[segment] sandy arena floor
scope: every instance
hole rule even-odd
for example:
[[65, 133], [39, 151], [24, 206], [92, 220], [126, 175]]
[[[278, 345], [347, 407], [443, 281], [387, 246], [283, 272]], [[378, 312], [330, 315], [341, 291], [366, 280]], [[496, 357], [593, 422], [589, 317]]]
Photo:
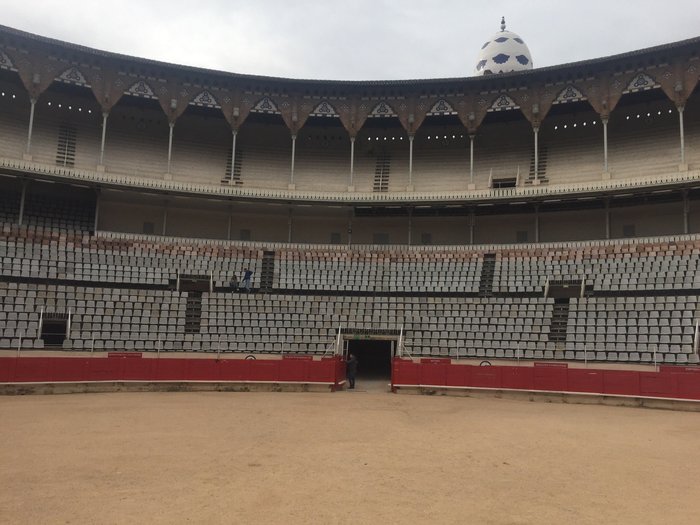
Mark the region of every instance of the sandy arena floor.
[[5, 523], [349, 523], [485, 523], [489, 524], [552, 523], [694, 523], [700, 513], [700, 414], [614, 407], [535, 403], [520, 401], [347, 392], [331, 394], [275, 393], [135, 393], [0, 397], [0, 522]]

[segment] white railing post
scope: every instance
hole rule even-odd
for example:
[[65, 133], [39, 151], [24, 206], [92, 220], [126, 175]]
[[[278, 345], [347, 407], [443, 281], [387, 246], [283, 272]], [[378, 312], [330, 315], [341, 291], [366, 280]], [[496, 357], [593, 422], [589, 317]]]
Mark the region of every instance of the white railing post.
[[43, 326], [43, 322], [44, 306], [42, 306], [40, 311], [40, 315], [38, 327], [38, 336], [40, 337], [42, 332]]
[[221, 333], [219, 336], [217, 352], [217, 360], [220, 360], [221, 346]]
[[18, 345], [17, 350], [17, 358], [21, 357], [20, 356], [21, 349], [24, 332], [23, 330], [20, 330], [19, 333]]
[[180, 290], [180, 273], [178, 268], [177, 272], [176, 281], [176, 291], [179, 292]]
[[93, 353], [94, 355], [94, 346], [95, 342], [94, 333], [92, 334], [91, 343], [91, 357]]
[[581, 283], [580, 298], [583, 299], [585, 294], [585, 278], [583, 278]]
[[544, 291], [544, 298], [547, 298], [548, 296], [550, 284], [550, 277], [547, 277], [547, 278]]
[[213, 293], [213, 271], [210, 271], [210, 293]]
[[161, 349], [161, 338], [159, 335], [157, 343], [157, 358], [159, 358]]
[[490, 171], [489, 175], [488, 188], [492, 189], [493, 187], [493, 168], [491, 168]]
[[342, 329], [342, 325], [340, 325], [338, 329], [338, 332], [336, 337], [335, 352], [336, 355], [342, 355], [342, 341], [341, 337]]
[[520, 359], [521, 355], [520, 346], [520, 342], [518, 342], [516, 349], [516, 360], [519, 367], [520, 364]]
[[694, 343], [694, 352], [696, 355], [700, 355], [699, 353], [700, 337], [700, 321], [696, 320], [695, 332]]
[[72, 310], [69, 308], [67, 324], [66, 331], [66, 338], [70, 340], [71, 338], [71, 332], [72, 314]]
[[656, 347], [657, 345], [654, 346], [653, 355], [653, 360], [655, 371], [657, 371], [658, 373], [657, 358], [657, 349]]

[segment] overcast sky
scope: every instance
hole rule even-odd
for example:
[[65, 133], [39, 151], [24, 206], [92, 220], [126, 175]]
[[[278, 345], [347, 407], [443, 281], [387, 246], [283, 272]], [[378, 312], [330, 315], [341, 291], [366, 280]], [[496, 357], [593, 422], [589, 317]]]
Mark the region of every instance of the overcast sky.
[[518, 33], [528, 45], [536, 68], [609, 55], [700, 36], [700, 2], [696, 0], [637, 0], [633, 1], [593, 0], [566, 2], [551, 0], [509, 1], [433, 0], [325, 0], [95, 0], [0, 0], [1, 24], [38, 34], [100, 49], [169, 62], [241, 73], [302, 78], [369, 80], [453, 77], [472, 76], [480, 46], [499, 30], [500, 16], [505, 15], [509, 30]]

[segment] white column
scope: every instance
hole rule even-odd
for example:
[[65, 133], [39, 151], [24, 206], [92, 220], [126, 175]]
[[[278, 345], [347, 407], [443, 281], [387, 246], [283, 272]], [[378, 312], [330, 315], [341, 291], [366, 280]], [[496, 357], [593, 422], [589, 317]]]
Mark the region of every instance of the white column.
[[292, 141], [291, 158], [290, 184], [290, 187], [293, 187], [294, 183], [295, 160], [296, 135], [294, 133], [291, 137]]
[[536, 183], [538, 180], [539, 163], [538, 146], [538, 135], [539, 127], [533, 127], [534, 135], [534, 176]]
[[607, 126], [608, 122], [608, 118], [602, 118], [603, 128], [604, 150], [604, 171], [606, 174], [609, 170], [608, 165], [608, 131]]
[[235, 170], [236, 152], [237, 130], [235, 128], [232, 132], [232, 150], [231, 165], [230, 182], [233, 182], [234, 172]]
[[411, 187], [413, 183], [412, 181], [413, 167], [413, 144], [414, 136], [413, 134], [409, 134], [408, 139], [409, 137], [409, 187]]
[[30, 115], [29, 120], [28, 135], [26, 149], [26, 153], [28, 154], [30, 153], [32, 137], [35, 109], [36, 100], [32, 98], [30, 101]]
[[355, 142], [355, 137], [350, 136], [350, 169], [349, 188], [353, 188], [354, 176], [354, 164]]
[[18, 219], [18, 225], [22, 226], [24, 215], [25, 203], [26, 199], [26, 195], [27, 181], [23, 179], [22, 186], [20, 204], [19, 214]]
[[105, 140], [106, 142], [106, 130], [108, 115], [108, 113], [103, 113], [102, 132], [101, 138], [100, 155], [99, 165], [104, 165]]
[[474, 133], [469, 135], [470, 143], [470, 184], [474, 184], [474, 141], [475, 137]]
[[684, 121], [683, 116], [684, 110], [684, 106], [680, 105], [678, 107], [679, 118], [680, 136], [680, 151], [681, 165], [685, 165], [685, 155], [684, 132]]
[[169, 126], [169, 131], [168, 152], [167, 169], [167, 173], [170, 174], [171, 170], [172, 149], [173, 137], [174, 123], [170, 121]]

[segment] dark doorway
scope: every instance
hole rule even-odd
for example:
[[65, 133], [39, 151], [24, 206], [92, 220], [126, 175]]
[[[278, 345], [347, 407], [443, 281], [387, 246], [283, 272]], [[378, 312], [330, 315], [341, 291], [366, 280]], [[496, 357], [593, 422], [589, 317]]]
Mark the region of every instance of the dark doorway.
[[364, 380], [371, 379], [380, 380], [390, 379], [391, 375], [392, 345], [393, 341], [389, 340], [365, 339], [354, 339], [348, 341], [348, 353], [353, 353], [356, 357], [358, 361], [357, 376], [357, 380]]
[[61, 346], [66, 338], [67, 330], [67, 319], [59, 318], [49, 318], [43, 320], [41, 331], [41, 339], [43, 340], [46, 347], [55, 346]]

